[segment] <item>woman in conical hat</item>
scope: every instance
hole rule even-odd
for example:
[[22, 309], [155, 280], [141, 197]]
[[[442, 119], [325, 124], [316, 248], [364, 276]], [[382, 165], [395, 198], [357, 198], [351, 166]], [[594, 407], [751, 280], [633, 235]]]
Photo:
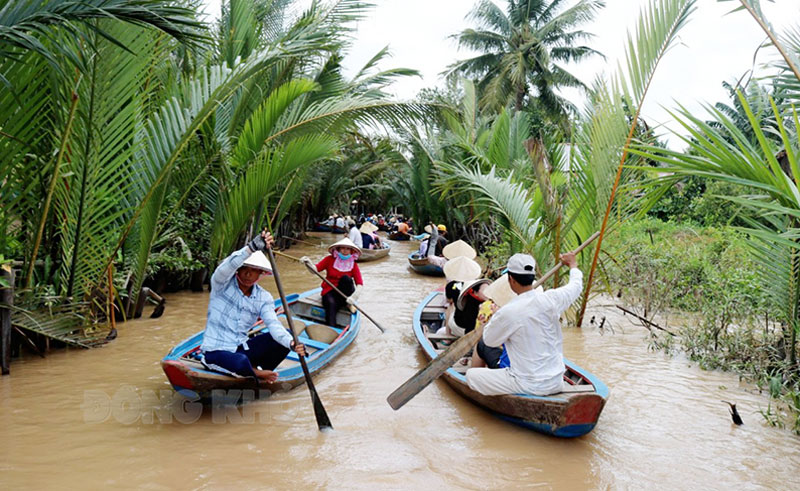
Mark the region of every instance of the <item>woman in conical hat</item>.
[[375, 233], [378, 229], [378, 227], [366, 220], [359, 229], [362, 240], [362, 249], [380, 249], [381, 247], [379, 236]]
[[336, 311], [345, 304], [355, 305], [363, 286], [363, 280], [356, 259], [361, 255], [361, 249], [348, 238], [344, 238], [328, 247], [330, 253], [315, 265], [307, 256], [300, 258], [308, 267], [314, 267], [319, 272], [325, 271], [327, 280], [348, 297], [343, 297], [333, 290], [327, 282], [322, 282], [322, 301], [326, 314], [326, 323], [335, 327]]

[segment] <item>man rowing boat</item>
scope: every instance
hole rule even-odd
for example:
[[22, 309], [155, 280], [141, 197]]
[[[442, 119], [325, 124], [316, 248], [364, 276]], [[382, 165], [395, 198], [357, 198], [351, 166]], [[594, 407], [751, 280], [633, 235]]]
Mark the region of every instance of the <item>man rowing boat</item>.
[[[273, 244], [273, 237], [265, 231], [245, 246], [231, 254], [217, 267], [212, 276], [206, 326], [201, 347], [203, 364], [210, 369], [238, 377], [252, 377], [268, 383], [274, 382], [279, 375], [273, 370], [286, 358], [291, 348], [301, 356], [306, 356], [305, 346], [300, 342], [294, 347], [292, 337], [276, 317], [273, 297], [256, 282], [264, 276], [273, 274], [268, 261], [262, 251]], [[248, 334], [259, 317], [270, 331], [249, 338]]]

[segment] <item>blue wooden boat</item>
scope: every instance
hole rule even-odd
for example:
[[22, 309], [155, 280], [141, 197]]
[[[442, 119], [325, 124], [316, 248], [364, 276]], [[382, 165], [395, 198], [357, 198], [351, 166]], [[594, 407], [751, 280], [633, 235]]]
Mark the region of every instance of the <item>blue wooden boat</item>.
[[[550, 396], [537, 396], [522, 394], [487, 396], [473, 390], [468, 385], [464, 374], [469, 365], [459, 361], [441, 376], [456, 392], [501, 418], [528, 429], [558, 437], [575, 437], [587, 434], [594, 428], [609, 395], [609, 388], [594, 375], [565, 359], [564, 391]], [[442, 291], [434, 291], [420, 303], [413, 316], [413, 328], [414, 334], [428, 359], [434, 359], [445, 347], [440, 343], [456, 339], [442, 332], [447, 305]]]
[[409, 266], [416, 272], [420, 274], [432, 276], [445, 276], [442, 268], [433, 264], [431, 264], [425, 256], [421, 256], [416, 252], [412, 252], [408, 257]]
[[[321, 287], [299, 294], [288, 295], [287, 300], [298, 337], [306, 346], [310, 354], [306, 359], [309, 372], [314, 375], [329, 365], [354, 341], [360, 329], [360, 313], [351, 313], [347, 310], [340, 310], [337, 315], [337, 326], [324, 325], [325, 314], [320, 297]], [[190, 398], [210, 399], [212, 391], [255, 389], [255, 381], [251, 378], [239, 378], [209, 370], [199, 361], [202, 331], [177, 344], [162, 360], [161, 365], [170, 383], [176, 391]], [[260, 382], [258, 389], [272, 392], [285, 391], [304, 383], [305, 379], [296, 353], [290, 352], [288, 356], [276, 369], [279, 375], [275, 383]], [[280, 321], [289, 329], [281, 301], [277, 298], [274, 305]], [[249, 335], [254, 336], [267, 329], [259, 320]]]

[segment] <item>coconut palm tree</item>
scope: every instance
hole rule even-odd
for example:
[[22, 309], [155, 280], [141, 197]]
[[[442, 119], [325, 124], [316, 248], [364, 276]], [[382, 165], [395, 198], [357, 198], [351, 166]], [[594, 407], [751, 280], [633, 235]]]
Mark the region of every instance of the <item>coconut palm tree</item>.
[[[517, 143], [525, 147], [523, 152], [525, 165], [510, 173], [496, 162], [489, 172], [474, 166], [468, 169], [462, 162], [456, 172], [458, 179], [472, 191], [481, 194], [480, 202], [496, 213], [508, 218], [506, 228], [517, 237], [517, 247], [535, 254], [543, 265], [555, 260], [548, 252], [555, 250], [565, 250], [579, 243], [598, 229], [603, 231], [635, 212], [641, 213], [647, 210], [649, 202], [637, 199], [636, 186], [620, 188], [620, 184], [642, 177], [623, 171], [632, 139], [640, 125], [639, 113], [659, 63], [676, 39], [679, 31], [686, 23], [694, 5], [693, 0], [653, 0], [641, 13], [637, 32], [629, 34], [628, 68], [606, 82], [601, 81], [594, 87], [591, 104], [574, 133], [574, 140], [566, 149], [564, 143], [529, 140], [528, 133]], [[579, 325], [591, 288], [591, 279], [599, 257], [601, 236], [596, 246], [582, 305], [576, 319]], [[495, 130], [496, 135], [507, 134], [501, 141], [510, 142], [512, 133]], [[544, 250], [544, 239], [548, 239], [551, 245]], [[493, 125], [500, 129], [501, 116]], [[478, 157], [476, 151], [476, 162], [486, 157]], [[490, 156], [489, 163], [498, 158]]]
[[564, 67], [563, 63], [579, 61], [591, 55], [600, 54], [589, 46], [575, 44], [593, 37], [588, 32], [578, 29], [580, 25], [593, 19], [598, 9], [605, 5], [601, 0], [580, 0], [568, 8], [566, 0], [509, 0], [506, 12], [490, 0], [481, 0], [469, 15], [479, 25], [455, 35], [460, 47], [479, 52], [476, 56], [455, 63], [448, 68], [448, 73], [477, 79], [479, 90], [482, 94], [481, 105], [497, 110], [511, 103], [518, 112], [527, 104], [538, 107], [543, 112], [561, 122], [566, 122], [566, 115], [574, 110], [572, 104], [558, 94], [557, 89], [568, 87], [586, 88], [582, 82]]

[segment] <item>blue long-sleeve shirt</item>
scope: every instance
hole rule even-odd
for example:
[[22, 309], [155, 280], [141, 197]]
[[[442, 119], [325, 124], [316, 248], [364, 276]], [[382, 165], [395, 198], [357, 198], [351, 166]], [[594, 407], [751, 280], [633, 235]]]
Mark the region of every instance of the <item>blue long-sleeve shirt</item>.
[[247, 246], [229, 255], [216, 269], [211, 278], [211, 292], [208, 305], [207, 322], [200, 350], [205, 352], [219, 350], [233, 352], [248, 339], [247, 334], [260, 316], [272, 336], [279, 344], [289, 348], [292, 338], [287, 329], [279, 322], [275, 313], [273, 296], [257, 284], [253, 285], [250, 296], [246, 296], [239, 287], [235, 274], [251, 253]]

